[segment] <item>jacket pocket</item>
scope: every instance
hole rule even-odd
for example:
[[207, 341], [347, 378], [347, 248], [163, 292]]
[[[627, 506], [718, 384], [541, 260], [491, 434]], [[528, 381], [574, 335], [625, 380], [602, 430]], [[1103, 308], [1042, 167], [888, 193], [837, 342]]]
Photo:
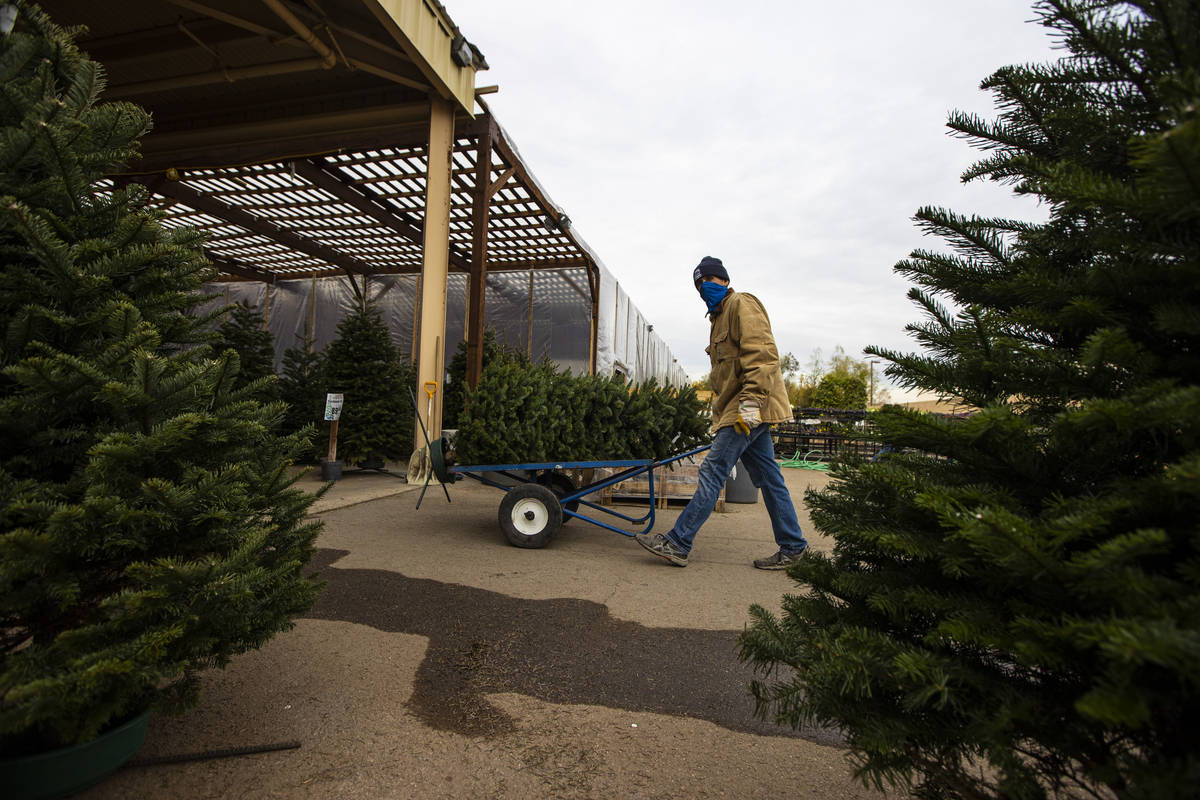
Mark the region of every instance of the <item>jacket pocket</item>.
[[736, 355], [732, 344], [729, 340], [729, 335], [727, 331], [717, 335], [705, 350], [713, 361], [731, 358]]
[[711, 381], [713, 388], [718, 394], [723, 392], [728, 388], [727, 384], [734, 379], [737, 372], [736, 350], [729, 338], [728, 332], [717, 336], [706, 349], [709, 355], [712, 367], [711, 376]]

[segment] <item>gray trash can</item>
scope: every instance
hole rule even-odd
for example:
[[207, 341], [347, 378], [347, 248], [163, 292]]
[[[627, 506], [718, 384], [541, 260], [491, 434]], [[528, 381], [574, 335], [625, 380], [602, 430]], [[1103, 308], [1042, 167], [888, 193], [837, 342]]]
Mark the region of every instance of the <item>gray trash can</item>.
[[725, 498], [727, 502], [751, 504], [758, 501], [758, 489], [753, 483], [740, 458], [725, 485]]

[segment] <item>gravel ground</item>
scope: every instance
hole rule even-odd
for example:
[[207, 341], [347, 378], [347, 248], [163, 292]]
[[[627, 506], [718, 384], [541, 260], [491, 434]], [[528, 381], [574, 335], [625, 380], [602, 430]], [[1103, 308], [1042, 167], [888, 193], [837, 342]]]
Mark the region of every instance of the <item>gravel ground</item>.
[[[141, 759], [240, 747], [300, 743], [297, 748], [163, 765], [127, 766], [80, 798], [680, 798], [881, 798], [855, 781], [838, 736], [826, 730], [789, 731], [755, 718], [745, 686], [751, 674], [736, 658], [735, 640], [752, 602], [776, 609], [782, 594], [797, 588], [782, 573], [753, 570], [748, 562], [773, 550], [762, 504], [731, 506], [702, 529], [688, 569], [678, 569], [650, 556], [626, 538], [574, 520], [547, 549], [529, 551], [508, 546], [495, 524], [500, 492], [473, 483], [451, 486], [452, 503], [430, 491], [416, 512], [414, 490], [383, 474], [348, 475], [322, 499], [319, 511], [326, 524], [314, 566], [328, 583], [316, 607], [290, 631], [205, 677], [202, 704], [181, 717], [154, 716]], [[804, 487], [825, 482], [822, 474], [785, 469], [799, 511]], [[655, 530], [666, 530], [678, 509], [660, 511]], [[814, 549], [830, 544], [807, 530]]]

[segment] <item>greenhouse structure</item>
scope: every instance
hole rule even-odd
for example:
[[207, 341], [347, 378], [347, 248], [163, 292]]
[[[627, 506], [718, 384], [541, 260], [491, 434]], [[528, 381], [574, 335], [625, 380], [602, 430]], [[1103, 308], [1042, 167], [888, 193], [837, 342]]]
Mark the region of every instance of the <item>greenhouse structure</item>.
[[[683, 384], [687, 377], [652, 326], [537, 181], [484, 99], [499, 87], [474, 85], [487, 62], [436, 0], [261, 0], [135, 0], [109, 5], [74, 0], [47, 0], [41, 4], [62, 24], [87, 26], [77, 44], [106, 69], [105, 99], [133, 101], [151, 111], [155, 127], [143, 140], [143, 156], [112, 177], [117, 184], [144, 183], [169, 224], [195, 226], [207, 234], [206, 255], [219, 270], [213, 302], [247, 302], [261, 310], [281, 352], [309, 340], [322, 348], [346, 313], [368, 302], [382, 313], [396, 345], [416, 363], [419, 383], [439, 380], [461, 342], [467, 342], [468, 382], [479, 380], [484, 330], [491, 329], [501, 342], [579, 373], [611, 374]], [[424, 422], [433, 434], [441, 429], [440, 395]]]

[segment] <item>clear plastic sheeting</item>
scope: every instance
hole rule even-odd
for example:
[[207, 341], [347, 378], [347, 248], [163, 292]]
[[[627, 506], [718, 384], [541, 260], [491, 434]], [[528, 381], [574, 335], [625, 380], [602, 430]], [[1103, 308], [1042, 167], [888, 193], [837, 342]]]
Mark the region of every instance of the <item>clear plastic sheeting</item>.
[[[213, 304], [246, 303], [261, 311], [276, 342], [276, 365], [280, 364], [287, 348], [302, 348], [307, 339], [318, 352], [336, 338], [338, 323], [360, 305], [351, 280], [364, 290], [369, 303], [381, 314], [394, 343], [407, 358], [414, 359], [419, 296], [419, 275], [390, 274], [370, 277], [317, 277], [265, 283], [250, 281], [208, 283], [206, 290], [214, 296]], [[535, 360], [547, 359], [577, 374], [588, 374], [591, 369], [592, 326], [588, 276], [583, 268], [488, 273], [485, 292], [485, 324], [503, 345], [525, 353]], [[596, 374], [619, 374], [636, 383], [653, 377], [664, 383], [687, 384], [687, 374], [679, 368], [665, 343], [609, 273], [601, 267]], [[448, 275], [444, 363], [449, 364], [467, 333], [468, 276], [458, 272]]]
[[665, 341], [654, 331], [654, 327], [641, 313], [613, 276], [601, 267], [597, 361], [597, 372], [601, 374], [620, 373], [635, 383], [654, 377], [661, 382], [681, 386], [690, 383], [686, 371], [679, 366]]
[[[173, 180], [153, 181], [154, 203], [167, 227], [196, 226], [206, 234], [206, 253], [225, 279], [210, 286], [219, 301], [246, 302], [262, 311], [277, 342], [277, 362], [288, 348], [301, 347], [309, 338], [318, 350], [334, 339], [338, 322], [359, 305], [363, 293], [383, 317], [398, 348], [412, 359], [418, 332], [426, 162], [424, 144], [409, 144], [316, 157], [227, 167], [188, 168]], [[488, 204], [485, 323], [504, 344], [577, 373], [620, 374], [637, 383], [653, 377], [664, 383], [685, 384], [687, 379], [663, 341], [575, 229], [565, 212], [551, 201], [522, 162], [510, 139], [491, 117], [482, 116], [457, 133], [453, 157], [446, 315], [444, 363], [449, 364], [466, 333], [469, 265], [474, 245], [474, 206], [484, 195]], [[486, 186], [478, 187], [480, 143], [486, 135], [492, 142]]]
[[562, 368], [580, 374], [587, 374], [590, 370], [591, 328], [591, 306], [587, 294], [587, 275], [584, 269], [565, 269], [556, 271], [542, 270], [526, 272], [491, 273], [487, 276], [485, 294], [485, 326], [493, 330], [501, 344], [524, 352], [536, 361], [548, 358]]

